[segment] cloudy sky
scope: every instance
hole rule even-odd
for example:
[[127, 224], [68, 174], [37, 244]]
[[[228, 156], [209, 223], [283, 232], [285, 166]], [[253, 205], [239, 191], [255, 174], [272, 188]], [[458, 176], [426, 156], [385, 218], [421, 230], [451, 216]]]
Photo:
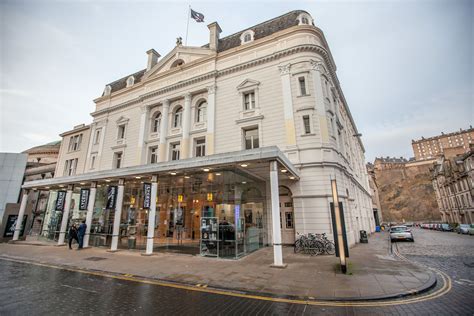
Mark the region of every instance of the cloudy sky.
[[[249, 1], [189, 2], [194, 9], [204, 14], [206, 23], [190, 22], [188, 44], [198, 46], [208, 42], [207, 23], [218, 21], [223, 30], [222, 37], [295, 9], [306, 9], [315, 19], [315, 24], [324, 31], [338, 68], [337, 73], [349, 106], [363, 138], [367, 160], [371, 161], [377, 156], [412, 156], [411, 140], [468, 127], [474, 123], [474, 76], [473, 1], [312, 1], [308, 2], [286, 1]], [[0, 152], [19, 152], [31, 147], [60, 139], [59, 134], [78, 124], [91, 122], [90, 112], [94, 109], [93, 99], [101, 94], [105, 84], [146, 67], [146, 51], [153, 47], [163, 56], [174, 47], [176, 37], [185, 35], [188, 2], [136, 1], [0, 1]]]

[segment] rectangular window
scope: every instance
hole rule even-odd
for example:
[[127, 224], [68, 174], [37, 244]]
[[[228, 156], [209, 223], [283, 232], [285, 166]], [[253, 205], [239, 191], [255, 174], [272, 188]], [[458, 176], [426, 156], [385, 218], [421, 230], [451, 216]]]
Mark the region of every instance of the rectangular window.
[[122, 159], [123, 153], [122, 152], [118, 152], [114, 154], [114, 167], [118, 169], [119, 167], [120, 169], [122, 164], [121, 161], [122, 163]]
[[255, 94], [254, 92], [244, 93], [244, 110], [248, 110], [255, 109]]
[[293, 212], [285, 212], [286, 226], [287, 229], [291, 229], [294, 228], [293, 216]]
[[158, 147], [156, 146], [152, 147], [150, 147], [149, 152], [149, 163], [153, 164], [158, 162]]
[[76, 159], [70, 159], [66, 161], [65, 166], [64, 175], [68, 176], [75, 175], [78, 162], [78, 161], [77, 157]]
[[126, 126], [124, 125], [119, 125], [118, 128], [118, 134], [117, 138], [119, 139], [123, 139], [125, 138], [125, 134]]
[[307, 95], [305, 79], [305, 77], [299, 77], [298, 79], [300, 91], [300, 95], [303, 96]]
[[171, 160], [179, 160], [180, 158], [180, 143], [173, 143], [175, 144], [171, 144]]
[[74, 137], [72, 136], [71, 135], [69, 142], [68, 151], [72, 151], [74, 141]]
[[304, 115], [306, 116], [303, 116], [304, 129], [304, 133], [306, 134], [310, 134], [311, 132], [310, 123], [310, 119], [309, 115]]
[[195, 142], [195, 157], [202, 157], [206, 155], [205, 152], [205, 139], [203, 138], [199, 139], [196, 139]]
[[94, 155], [92, 156], [91, 157], [90, 169], [94, 169], [95, 168], [95, 164], [96, 156]]
[[250, 149], [259, 148], [259, 143], [258, 128], [253, 128], [255, 129], [244, 130], [244, 137], [245, 145], [245, 149]]
[[94, 140], [94, 144], [99, 144], [100, 140], [100, 136], [101, 130], [99, 129], [97, 129], [95, 133]]

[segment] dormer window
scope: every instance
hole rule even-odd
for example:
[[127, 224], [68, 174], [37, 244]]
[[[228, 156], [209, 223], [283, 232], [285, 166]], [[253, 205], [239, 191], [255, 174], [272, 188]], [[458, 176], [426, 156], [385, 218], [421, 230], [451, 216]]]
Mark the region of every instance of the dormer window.
[[314, 22], [312, 18], [308, 13], [304, 12], [300, 14], [297, 19], [298, 19], [299, 22], [298, 25], [313, 25], [314, 23]]
[[133, 85], [134, 83], [134, 76], [130, 76], [127, 80], [126, 85], [126, 87], [129, 87]]
[[242, 45], [253, 41], [254, 39], [254, 32], [252, 30], [248, 30], [244, 32], [243, 32], [240, 38], [241, 39], [241, 43]]
[[111, 92], [112, 89], [110, 85], [106, 85], [106, 86], [103, 93], [104, 96], [108, 96], [112, 93]]

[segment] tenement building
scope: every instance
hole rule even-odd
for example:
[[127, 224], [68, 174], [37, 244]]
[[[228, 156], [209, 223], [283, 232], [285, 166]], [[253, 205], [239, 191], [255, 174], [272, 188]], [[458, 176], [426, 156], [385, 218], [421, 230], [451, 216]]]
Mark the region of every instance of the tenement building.
[[470, 144], [474, 144], [474, 129], [471, 125], [467, 130], [460, 129], [459, 131], [446, 134], [442, 133], [437, 136], [426, 138], [423, 137], [418, 140], [412, 140], [412, 146], [416, 161], [417, 160], [427, 160], [434, 159], [448, 150], [452, 152], [456, 151], [461, 153], [468, 152]]
[[91, 124], [78, 126], [64, 134], [55, 178], [28, 182], [22, 187], [26, 190], [50, 190], [50, 195], [41, 236], [63, 243], [68, 224], [85, 220], [88, 226], [85, 245], [109, 247], [113, 251], [120, 249], [143, 249], [146, 254], [165, 249], [184, 249], [211, 256], [237, 258], [267, 245], [274, 245], [275, 265], [281, 265], [281, 244], [293, 244], [296, 234], [315, 233], [332, 233], [330, 206], [332, 202], [330, 180], [336, 179], [345, 214], [345, 220], [349, 243], [355, 244], [360, 230], [373, 231], [375, 226], [364, 156], [364, 148], [340, 86], [336, 73], [336, 66], [323, 33], [314, 23], [312, 16], [304, 11], [294, 11], [222, 38], [218, 22], [209, 24], [209, 43], [200, 47], [184, 46], [178, 37], [175, 48], [163, 57], [152, 48], [147, 53], [146, 68], [106, 85], [102, 95], [94, 100], [96, 105]]
[[433, 176], [432, 183], [436, 193], [436, 197], [440, 213], [443, 221], [451, 223], [460, 223], [469, 224], [474, 223], [474, 146], [472, 144], [469, 152], [450, 158], [443, 156], [439, 157], [433, 169]]

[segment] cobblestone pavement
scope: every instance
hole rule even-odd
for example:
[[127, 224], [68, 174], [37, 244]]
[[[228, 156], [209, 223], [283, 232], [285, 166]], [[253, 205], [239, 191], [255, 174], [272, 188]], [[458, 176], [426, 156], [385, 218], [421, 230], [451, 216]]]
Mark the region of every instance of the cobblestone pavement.
[[[101, 315], [105, 314], [122, 315], [135, 314], [148, 315], [152, 314], [171, 315], [190, 314], [223, 315], [242, 314], [257, 315], [416, 315], [474, 315], [474, 237], [415, 229], [415, 243], [398, 243], [398, 250], [408, 258], [446, 272], [453, 279], [453, 288], [449, 293], [435, 299], [423, 301], [423, 294], [419, 302], [407, 304], [406, 299], [400, 299], [396, 305], [382, 306], [378, 303], [368, 304], [372, 306], [317, 306], [276, 302], [192, 291], [123, 280], [10, 261], [0, 260], [0, 315], [48, 315], [54, 313], [59, 315], [72, 314], [87, 315], [94, 314]], [[442, 285], [440, 281], [436, 288], [430, 292], [436, 292]]]

